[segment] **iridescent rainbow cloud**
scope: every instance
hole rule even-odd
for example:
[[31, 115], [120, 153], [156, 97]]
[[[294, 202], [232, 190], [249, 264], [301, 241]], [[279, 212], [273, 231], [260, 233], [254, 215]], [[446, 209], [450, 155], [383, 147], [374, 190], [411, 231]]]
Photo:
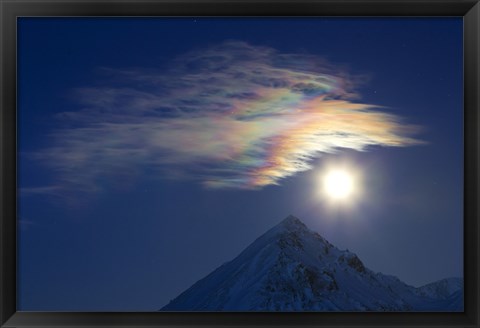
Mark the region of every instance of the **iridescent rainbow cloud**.
[[82, 187], [88, 190], [101, 189], [103, 181], [132, 179], [145, 173], [160, 178], [195, 180], [210, 188], [239, 188], [254, 189], [279, 183], [282, 179], [310, 169], [312, 160], [324, 154], [343, 149], [365, 150], [369, 146], [407, 146], [420, 143], [410, 136], [417, 131], [416, 127], [403, 124], [398, 116], [381, 112], [380, 107], [355, 102], [354, 84], [346, 74], [320, 58], [305, 54], [282, 54], [271, 48], [254, 46], [241, 42], [233, 41], [191, 52], [172, 60], [164, 70], [106, 70], [114, 79], [109, 86], [81, 88], [75, 91], [86, 107], [82, 111], [62, 113], [59, 118], [71, 126], [55, 131], [51, 147], [37, 154], [37, 158], [44, 159], [59, 173], [60, 185]]

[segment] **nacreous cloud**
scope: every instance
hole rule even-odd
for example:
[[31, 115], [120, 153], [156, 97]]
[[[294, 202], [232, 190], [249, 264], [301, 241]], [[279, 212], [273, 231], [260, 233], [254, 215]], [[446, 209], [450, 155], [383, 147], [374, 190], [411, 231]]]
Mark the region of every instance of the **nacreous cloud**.
[[330, 153], [342, 148], [365, 150], [367, 146], [406, 146], [419, 143], [408, 136], [417, 131], [415, 127], [401, 124], [399, 117], [381, 112], [379, 107], [354, 102], [353, 84], [346, 75], [318, 57], [301, 54], [282, 54], [270, 48], [253, 46], [242, 42], [228, 42], [223, 44], [191, 52], [173, 60], [163, 70], [105, 70], [112, 76], [108, 86], [81, 88], [76, 94], [86, 108], [82, 111], [62, 113], [59, 117], [66, 126], [54, 132], [52, 146], [36, 155], [37, 159], [44, 160], [58, 173], [59, 185], [69, 188], [91, 190], [102, 188], [107, 181], [127, 181], [142, 175], [174, 179], [193, 179], [210, 188], [242, 188], [253, 189], [279, 183], [282, 179], [311, 168], [310, 162], [324, 153]]

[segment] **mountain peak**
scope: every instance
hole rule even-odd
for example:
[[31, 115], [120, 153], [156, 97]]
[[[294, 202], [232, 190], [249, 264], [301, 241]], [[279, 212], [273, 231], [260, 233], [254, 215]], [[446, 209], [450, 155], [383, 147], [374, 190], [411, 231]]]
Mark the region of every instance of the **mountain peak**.
[[288, 216], [277, 225], [282, 226], [284, 226], [289, 228], [293, 228], [297, 227], [298, 228], [305, 229], [307, 228], [305, 224], [298, 218], [295, 216], [290, 214], [289, 216]]
[[236, 257], [218, 268], [194, 284], [162, 308], [161, 311], [441, 311], [460, 311], [463, 307], [463, 287], [462, 280], [448, 279], [419, 288], [408, 286], [396, 277], [375, 273], [366, 267], [354, 253], [340, 250], [310, 229], [299, 219], [293, 215], [289, 215], [279, 223], [259, 237]]

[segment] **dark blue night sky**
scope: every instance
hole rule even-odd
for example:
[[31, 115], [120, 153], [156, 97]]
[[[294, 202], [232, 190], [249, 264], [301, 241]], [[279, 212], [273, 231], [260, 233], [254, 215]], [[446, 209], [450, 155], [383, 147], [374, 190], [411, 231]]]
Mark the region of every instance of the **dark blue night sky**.
[[[339, 248], [355, 252], [370, 269], [394, 275], [415, 287], [447, 277], [463, 277], [463, 122], [462, 47], [462, 18], [28, 18], [20, 18], [18, 28], [19, 272], [19, 310], [109, 311], [155, 311], [226, 261], [231, 260], [252, 241], [291, 213]], [[361, 195], [348, 206], [331, 206], [319, 192], [323, 170], [342, 162], [362, 174]], [[309, 134], [314, 129], [331, 130], [327, 137]], [[321, 118], [313, 105], [321, 101], [324, 108]], [[381, 106], [369, 110], [364, 104]]]

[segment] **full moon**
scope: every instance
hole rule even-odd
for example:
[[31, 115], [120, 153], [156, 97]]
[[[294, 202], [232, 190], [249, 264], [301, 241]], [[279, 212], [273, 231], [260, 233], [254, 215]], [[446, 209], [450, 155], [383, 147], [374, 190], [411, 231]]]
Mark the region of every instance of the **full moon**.
[[352, 175], [346, 171], [342, 170], [332, 170], [327, 173], [324, 178], [323, 185], [325, 193], [331, 198], [337, 200], [347, 199], [352, 193], [354, 188], [354, 183]]

